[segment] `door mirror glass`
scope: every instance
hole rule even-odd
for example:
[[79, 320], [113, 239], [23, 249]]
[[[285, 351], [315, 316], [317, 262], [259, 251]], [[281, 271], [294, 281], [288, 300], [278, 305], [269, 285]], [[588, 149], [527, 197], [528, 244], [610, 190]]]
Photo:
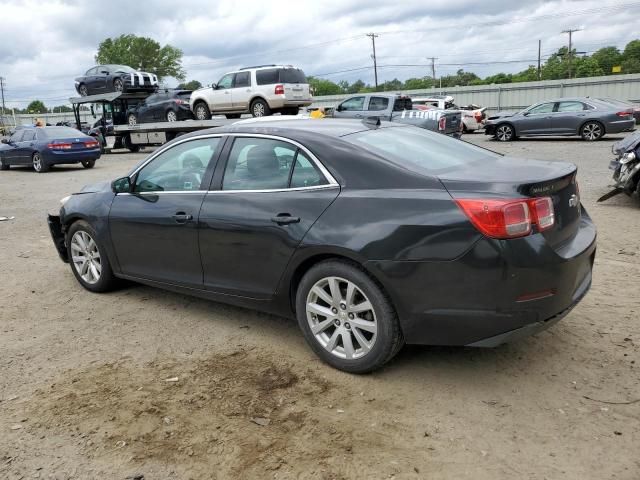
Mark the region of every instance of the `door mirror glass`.
[[131, 190], [131, 179], [128, 177], [123, 177], [113, 181], [111, 186], [114, 193], [129, 193]]
[[211, 86], [211, 88], [215, 90], [216, 88], [217, 90], [217, 83], [212, 83]]
[[530, 112], [526, 111], [528, 112], [523, 112], [523, 116], [529, 116]]

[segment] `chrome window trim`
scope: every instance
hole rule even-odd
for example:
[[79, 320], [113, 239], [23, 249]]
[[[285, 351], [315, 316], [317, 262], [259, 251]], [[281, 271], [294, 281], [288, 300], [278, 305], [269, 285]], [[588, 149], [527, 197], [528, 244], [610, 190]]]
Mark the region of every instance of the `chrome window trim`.
[[129, 196], [150, 195], [177, 194], [227, 194], [250, 193], [276, 193], [302, 191], [322, 190], [339, 188], [339, 185], [330, 185], [326, 185], [290, 188], [278, 189], [250, 190], [196, 190], [174, 191], [156, 191], [134, 192], [121, 192], [115, 194], [117, 195]]

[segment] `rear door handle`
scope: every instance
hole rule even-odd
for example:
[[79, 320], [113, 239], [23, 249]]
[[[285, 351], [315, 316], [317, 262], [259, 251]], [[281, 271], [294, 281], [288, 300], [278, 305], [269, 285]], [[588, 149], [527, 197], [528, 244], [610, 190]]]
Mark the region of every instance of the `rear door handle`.
[[178, 212], [171, 217], [178, 223], [182, 224], [187, 222], [193, 219], [193, 216], [184, 212]]
[[361, 114], [356, 114], [355, 117], [358, 118], [363, 118], [363, 115]]
[[294, 217], [287, 213], [281, 213], [276, 216], [271, 218], [271, 221], [279, 225], [286, 225], [300, 222], [300, 217]]

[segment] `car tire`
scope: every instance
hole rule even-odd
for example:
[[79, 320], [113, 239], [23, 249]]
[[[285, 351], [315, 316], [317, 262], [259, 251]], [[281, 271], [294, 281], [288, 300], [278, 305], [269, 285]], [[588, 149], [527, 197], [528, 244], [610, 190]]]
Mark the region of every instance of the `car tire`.
[[96, 161], [94, 160], [86, 160], [81, 162], [82, 166], [86, 169], [90, 169], [94, 167]]
[[32, 155], [32, 165], [34, 170], [38, 173], [44, 173], [50, 170], [50, 166], [44, 159], [40, 153], [37, 152]]
[[5, 162], [1, 160], [0, 161], [0, 170], [5, 171], [10, 169], [10, 164], [3, 163]]
[[[404, 341], [396, 313], [389, 298], [372, 278], [356, 264], [339, 260], [328, 260], [315, 265], [302, 277], [296, 292], [296, 314], [299, 325], [310, 347], [322, 360], [335, 368], [352, 373], [365, 373], [378, 369], [394, 357], [403, 346]], [[333, 300], [333, 290], [338, 292], [339, 298], [337, 302]], [[351, 302], [346, 298], [349, 291], [351, 296]], [[323, 315], [317, 312], [326, 312], [331, 315]], [[352, 322], [359, 322], [359, 328]]]
[[165, 115], [165, 118], [167, 122], [174, 122], [178, 121], [178, 117], [176, 112], [175, 111], [170, 109], [170, 110], [167, 111]]
[[198, 101], [194, 106], [194, 115], [197, 120], [211, 120], [211, 113], [209, 108], [207, 104], [203, 101]]
[[251, 104], [250, 111], [252, 116], [255, 117], [269, 116], [272, 113], [270, 108], [266, 101], [260, 98], [254, 100]]
[[505, 123], [497, 126], [495, 130], [494, 138], [499, 141], [506, 142], [514, 140], [516, 138], [514, 129], [512, 125]]
[[83, 97], [88, 96], [88, 89], [86, 85], [84, 84], [80, 84], [78, 88], [79, 95]]
[[127, 120], [129, 126], [133, 126], [137, 125], [137, 116], [134, 114], [132, 113], [128, 115]]
[[228, 119], [237, 119], [241, 118], [241, 114], [225, 114], [225, 117]]
[[124, 90], [124, 84], [122, 80], [123, 79], [117, 78], [113, 80], [113, 88], [115, 92], [123, 92]]
[[605, 132], [604, 127], [600, 122], [594, 121], [587, 121], [580, 129], [580, 134], [581, 138], [585, 141], [596, 141], [600, 139], [604, 136]]
[[117, 284], [117, 279], [114, 275], [106, 252], [103, 246], [99, 243], [97, 233], [90, 224], [82, 220], [73, 223], [67, 232], [66, 245], [71, 269], [78, 282], [87, 290], [98, 293], [113, 290]]
[[123, 139], [124, 147], [133, 153], [136, 153], [140, 151], [140, 145], [133, 144], [129, 135], [125, 135]]

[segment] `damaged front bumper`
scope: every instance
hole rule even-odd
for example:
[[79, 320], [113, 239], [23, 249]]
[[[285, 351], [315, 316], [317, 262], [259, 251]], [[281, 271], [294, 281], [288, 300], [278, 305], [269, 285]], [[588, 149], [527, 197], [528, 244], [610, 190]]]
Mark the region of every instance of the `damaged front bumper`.
[[65, 240], [65, 235], [63, 231], [61, 222], [59, 216], [48, 214], [47, 220], [51, 236], [55, 247], [62, 261], [68, 263], [69, 261], [68, 253]]

